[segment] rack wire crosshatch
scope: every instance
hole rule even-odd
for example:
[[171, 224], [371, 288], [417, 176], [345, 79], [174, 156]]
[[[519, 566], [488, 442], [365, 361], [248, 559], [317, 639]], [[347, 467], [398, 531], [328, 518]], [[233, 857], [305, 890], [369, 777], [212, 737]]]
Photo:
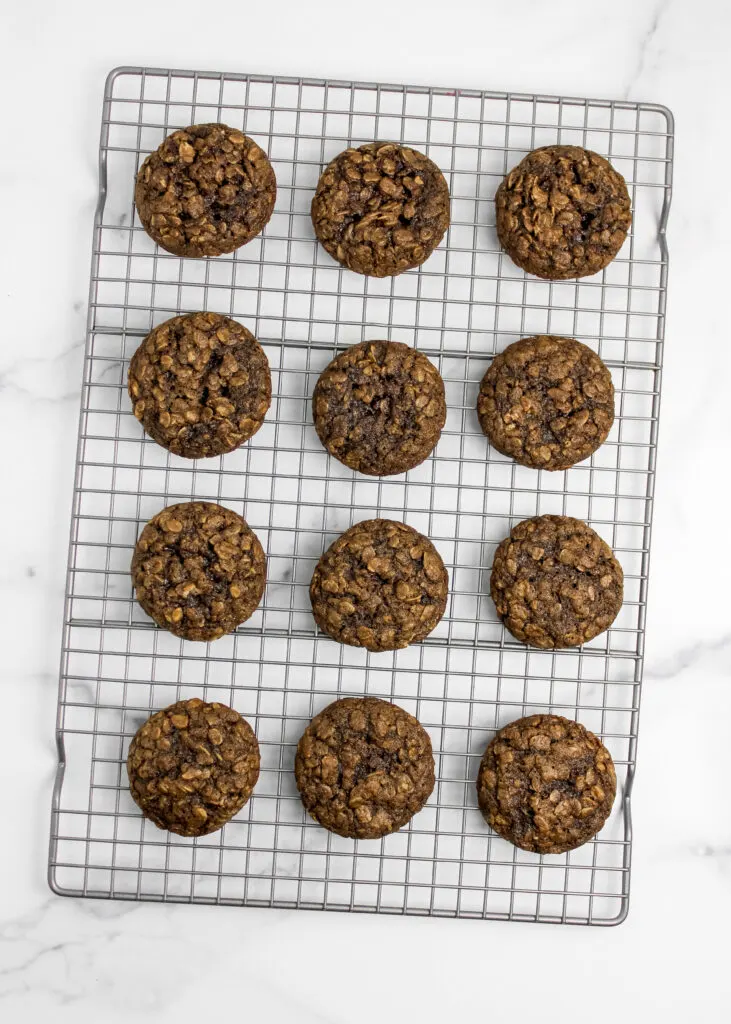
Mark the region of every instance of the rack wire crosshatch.
[[[655, 105], [440, 89], [121, 67], [109, 74], [104, 99], [87, 339], [70, 544], [57, 729], [59, 764], [53, 799], [49, 868], [50, 887], [63, 895], [598, 924], [617, 924], [627, 913], [631, 843], [630, 796], [635, 765], [667, 281], [666, 225], [671, 195], [673, 132], [670, 111]], [[128, 359], [150, 327], [175, 314], [199, 308], [241, 319], [264, 345], [272, 368], [274, 400], [265, 424], [251, 442], [221, 459], [187, 463], [143, 437], [125, 394]], [[432, 735], [438, 781], [428, 805], [405, 829], [378, 842], [343, 840], [306, 819], [293, 781], [294, 747], [308, 719], [338, 695], [367, 693], [393, 699], [418, 717]], [[526, 713], [548, 710], [576, 718], [603, 737], [617, 765], [619, 789], [612, 817], [595, 841], [559, 858], [522, 853], [489, 831], [477, 809], [474, 781], [480, 756], [496, 728]], [[184, 642], [154, 627], [133, 600], [128, 564], [141, 525], [166, 503], [194, 498], [220, 501], [245, 515], [268, 552], [268, 584], [262, 607], [235, 633], [206, 646]], [[185, 261], [159, 250], [143, 231], [133, 207], [133, 181], [140, 162], [174, 128], [219, 119], [248, 132], [269, 152], [279, 184], [275, 213], [262, 235], [229, 257]], [[320, 170], [340, 149], [375, 139], [403, 140], [427, 153], [445, 172], [453, 199], [449, 235], [423, 267], [391, 279], [365, 278], [338, 267], [314, 240], [308, 208]], [[635, 216], [631, 235], [615, 262], [593, 279], [550, 283], [528, 277], [500, 252], [494, 232], [493, 192], [508, 169], [536, 145], [572, 142], [607, 155], [628, 181]], [[536, 333], [573, 335], [593, 346], [612, 370], [618, 417], [608, 440], [589, 461], [559, 474], [525, 469], [490, 449], [476, 421], [478, 384], [492, 356], [518, 337]], [[428, 641], [402, 651], [371, 655], [316, 634], [306, 593], [313, 566], [326, 545], [353, 522], [378, 515], [403, 519], [432, 538], [450, 570], [451, 594], [446, 616]], [[449, 415], [434, 456], [404, 476], [377, 480], [358, 476], [325, 454], [312, 426], [309, 403], [316, 377], [339, 347], [379, 336], [414, 344], [436, 362], [446, 383]], [[127, 790], [125, 760], [129, 739], [152, 710], [191, 695], [224, 701], [248, 717], [261, 743], [262, 773], [249, 805], [221, 831], [195, 842], [162, 832], [141, 817]], [[612, 546], [625, 571], [625, 604], [612, 629], [578, 650], [549, 652], [527, 649], [502, 629], [488, 594], [493, 549], [518, 520], [547, 511], [586, 519]]]

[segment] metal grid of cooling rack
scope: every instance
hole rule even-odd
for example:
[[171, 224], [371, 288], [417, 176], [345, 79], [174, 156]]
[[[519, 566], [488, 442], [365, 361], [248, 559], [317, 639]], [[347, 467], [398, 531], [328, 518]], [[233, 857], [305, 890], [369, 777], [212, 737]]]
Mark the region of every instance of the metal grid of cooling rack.
[[[87, 341], [70, 547], [58, 714], [59, 766], [53, 801], [49, 878], [54, 891], [67, 895], [603, 924], [620, 922], [627, 912], [631, 842], [630, 791], [634, 773], [659, 400], [667, 268], [665, 238], [672, 174], [672, 118], [665, 108], [631, 103], [122, 67], [109, 75], [104, 98]], [[262, 341], [273, 369], [274, 401], [266, 423], [249, 445], [221, 459], [187, 463], [146, 440], [130, 409], [125, 387], [127, 360], [151, 326], [178, 312], [209, 309], [237, 317]], [[305, 818], [291, 774], [295, 745], [308, 719], [338, 695], [365, 693], [391, 698], [416, 715], [432, 735], [438, 783], [427, 807], [402, 831], [377, 842], [343, 840]], [[538, 857], [515, 849], [488, 830], [477, 809], [474, 782], [479, 758], [496, 728], [526, 713], [548, 710], [576, 718], [603, 737], [618, 767], [619, 793], [612, 816], [596, 840], [561, 857]], [[184, 642], [154, 627], [133, 601], [128, 565], [140, 526], [165, 503], [194, 498], [217, 500], [243, 513], [269, 552], [269, 581], [261, 608], [238, 632], [207, 646]], [[446, 173], [452, 196], [452, 224], [446, 240], [421, 269], [387, 280], [364, 278], [338, 267], [315, 242], [307, 211], [322, 166], [344, 147], [376, 138], [402, 140], [427, 152]], [[262, 235], [228, 258], [183, 261], [156, 248], [133, 212], [133, 180], [142, 159], [174, 128], [218, 119], [245, 130], [268, 150], [279, 182], [275, 213]], [[597, 349], [613, 372], [618, 418], [608, 440], [590, 460], [560, 474], [524, 469], [489, 448], [474, 414], [478, 384], [492, 356], [516, 338], [533, 332], [574, 335]], [[576, 143], [607, 155], [628, 180], [634, 211], [633, 233], [616, 260], [601, 275], [580, 281], [547, 283], [528, 277], [500, 252], [494, 229], [493, 193], [502, 177], [530, 148], [556, 142]], [[324, 546], [353, 522], [377, 515], [403, 519], [432, 538], [449, 568], [452, 597], [442, 624], [425, 643], [397, 652], [373, 655], [317, 635], [306, 598], [311, 571]], [[448, 422], [433, 457], [404, 476], [382, 480], [360, 477], [325, 455], [312, 426], [308, 401], [317, 376], [340, 346], [385, 336], [415, 345], [436, 362], [446, 382]], [[193, 695], [231, 704], [251, 721], [261, 744], [263, 772], [244, 812], [212, 836], [193, 841], [163, 833], [141, 818], [127, 791], [125, 761], [128, 740], [152, 710]], [[518, 520], [550, 511], [584, 518], [611, 544], [625, 569], [626, 602], [612, 629], [579, 650], [548, 652], [527, 649], [502, 629], [488, 595], [493, 548]]]

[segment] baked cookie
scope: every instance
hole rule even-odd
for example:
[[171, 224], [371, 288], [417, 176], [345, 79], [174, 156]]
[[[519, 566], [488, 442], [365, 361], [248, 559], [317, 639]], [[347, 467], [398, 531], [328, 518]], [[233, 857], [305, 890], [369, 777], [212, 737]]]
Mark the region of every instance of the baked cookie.
[[586, 346], [573, 339], [549, 336], [539, 336], [522, 339], [510, 345], [494, 359], [482, 380], [477, 405], [478, 417], [483, 430], [495, 448], [526, 466], [551, 470], [563, 470], [588, 457], [604, 442], [614, 421], [614, 390], [611, 375], [600, 357]]
[[556, 715], [533, 715], [514, 722], [502, 728], [488, 746], [480, 764], [477, 781], [478, 803], [487, 823], [502, 837], [521, 849], [542, 854], [560, 854], [583, 845], [602, 828], [611, 811], [616, 792], [616, 774], [611, 756], [600, 740], [579, 723]]
[[311, 579], [310, 596], [314, 617], [320, 629], [342, 643], [375, 651], [395, 650], [423, 640], [439, 623], [446, 608], [449, 579], [442, 560], [431, 541], [404, 523], [381, 519], [359, 522], [341, 535], [320, 558]]
[[491, 577], [491, 593], [498, 615], [506, 627], [518, 639], [537, 648], [561, 648], [577, 646], [590, 640], [610, 627], [621, 607], [623, 598], [623, 572], [609, 546], [585, 522], [566, 516], [545, 515], [519, 522], [496, 550]]
[[422, 264], [439, 244], [450, 224], [450, 200], [446, 180], [437, 166], [425, 155], [408, 147], [389, 142], [375, 142], [340, 153], [326, 168], [319, 180], [311, 211], [315, 233], [328, 253], [347, 268], [358, 273], [378, 277], [394, 276]]
[[438, 441], [446, 419], [446, 407], [444, 383], [437, 369], [425, 355], [402, 343], [375, 340], [354, 345], [338, 355], [320, 375], [313, 394], [313, 418], [318, 435], [325, 448], [342, 463], [362, 473], [379, 476], [400, 474], [418, 465], [428, 457]]
[[374, 697], [350, 698], [336, 700], [313, 719], [299, 741], [295, 761], [295, 778], [305, 808], [320, 825], [346, 838], [377, 839], [400, 829], [424, 806], [434, 787], [435, 769], [430, 738], [417, 719], [396, 705]]
[[146, 524], [138, 540], [132, 560], [131, 571], [137, 599], [143, 609], [159, 626], [184, 639], [199, 641], [214, 640], [233, 630], [252, 615], [261, 601], [266, 579], [266, 558], [259, 540], [240, 515], [215, 503], [195, 501], [173, 505], [163, 509]]
[[260, 758], [258, 742], [250, 725], [238, 712], [220, 703], [207, 703], [196, 698], [181, 701], [155, 713], [139, 728], [130, 745], [127, 766], [131, 795], [146, 817], [159, 827], [183, 836], [194, 837], [206, 835], [219, 829], [247, 803], [259, 776]]
[[216, 313], [198, 312], [172, 318], [154, 328], [133, 354], [128, 373], [128, 389], [135, 415], [149, 436], [173, 453], [186, 458], [213, 457], [233, 451], [260, 429], [271, 402], [271, 378], [268, 360], [260, 345], [247, 329], [235, 321]]
[[174, 132], [143, 163], [137, 176], [135, 198], [137, 212], [146, 231], [162, 248], [175, 255], [186, 257], [210, 257], [232, 252], [259, 234], [271, 217], [276, 199], [276, 181], [273, 169], [264, 151], [248, 136], [223, 124], [194, 125]]
[[578, 147], [558, 145], [532, 150], [507, 176], [496, 192], [496, 224], [499, 241], [514, 262], [527, 272], [546, 279], [571, 279], [596, 274], [612, 261], [624, 242], [631, 223], [631, 203], [625, 180], [606, 159], [593, 152]]

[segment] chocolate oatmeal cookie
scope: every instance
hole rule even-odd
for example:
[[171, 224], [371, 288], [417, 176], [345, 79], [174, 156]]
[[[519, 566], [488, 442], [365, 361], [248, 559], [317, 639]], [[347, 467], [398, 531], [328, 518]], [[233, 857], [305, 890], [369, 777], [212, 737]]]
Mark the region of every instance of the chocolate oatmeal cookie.
[[435, 771], [430, 738], [418, 720], [398, 706], [377, 698], [342, 698], [329, 705], [311, 721], [299, 741], [295, 761], [295, 778], [305, 808], [320, 825], [346, 838], [377, 839], [400, 829], [424, 806], [434, 787]]
[[616, 774], [611, 756], [600, 740], [579, 723], [554, 715], [534, 715], [511, 723], [501, 730], [489, 744], [481, 761], [477, 781], [478, 803], [487, 823], [502, 837], [521, 849], [542, 854], [560, 854], [579, 847], [593, 837], [603, 826], [611, 811], [616, 792]]
[[352, 271], [375, 277], [393, 276], [422, 264], [439, 244], [450, 223], [450, 204], [448, 187], [442, 172], [427, 156], [408, 147], [388, 142], [375, 142], [340, 153], [327, 167], [320, 178], [312, 205], [312, 220], [317, 237], [331, 256]]
[[341, 535], [320, 558], [310, 583], [310, 596], [314, 617], [320, 629], [342, 643], [375, 651], [395, 650], [423, 640], [439, 623], [446, 608], [449, 579], [442, 560], [431, 541], [403, 523], [380, 519], [359, 522]]
[[516, 341], [494, 359], [482, 380], [477, 406], [481, 426], [495, 448], [526, 466], [551, 470], [564, 470], [592, 454], [606, 439], [614, 419], [614, 389], [610, 373], [598, 355], [577, 340], [550, 336], [537, 336]]
[[318, 435], [325, 448], [346, 466], [366, 474], [380, 476], [404, 473], [424, 461], [435, 447], [446, 419], [445, 388], [439, 372], [425, 355], [400, 342], [376, 341], [354, 345], [338, 355], [320, 375], [313, 394], [313, 418]]
[[172, 318], [155, 327], [139, 346], [131, 360], [128, 376], [128, 389], [135, 415], [149, 436], [173, 453], [186, 458], [213, 457], [233, 451], [260, 429], [271, 401], [271, 378], [268, 360], [262, 348], [250, 332], [236, 321], [215, 313], [198, 312]]
[[571, 279], [596, 274], [612, 261], [624, 242], [631, 223], [630, 198], [624, 179], [607, 160], [595, 153], [573, 146], [549, 146], [532, 151], [510, 172], [498, 188], [496, 196], [496, 222], [499, 241], [515, 263], [527, 272], [546, 279]]
[[248, 802], [259, 775], [260, 759], [258, 742], [252, 728], [238, 712], [220, 703], [206, 703], [196, 698], [181, 701], [153, 714], [138, 730], [130, 745], [127, 764], [131, 795], [146, 817], [160, 828], [188, 837], [202, 836], [218, 830]]
[[623, 572], [609, 546], [585, 522], [566, 516], [544, 515], [520, 522], [496, 549], [491, 576], [491, 595], [500, 619], [515, 638], [537, 648], [561, 648], [577, 646], [590, 640], [610, 627], [621, 607], [623, 598]]
[[199, 641], [214, 640], [233, 630], [252, 615], [261, 601], [266, 579], [266, 558], [258, 538], [239, 514], [217, 504], [197, 501], [178, 504], [165, 508], [146, 524], [138, 540], [132, 560], [131, 571], [137, 599], [144, 610], [159, 626], [184, 639]]
[[144, 162], [137, 176], [135, 199], [138, 214], [147, 233], [163, 248], [174, 255], [188, 257], [210, 257], [232, 252], [258, 235], [271, 217], [276, 197], [276, 179], [267, 155], [250, 137], [223, 124], [194, 125], [174, 132]]

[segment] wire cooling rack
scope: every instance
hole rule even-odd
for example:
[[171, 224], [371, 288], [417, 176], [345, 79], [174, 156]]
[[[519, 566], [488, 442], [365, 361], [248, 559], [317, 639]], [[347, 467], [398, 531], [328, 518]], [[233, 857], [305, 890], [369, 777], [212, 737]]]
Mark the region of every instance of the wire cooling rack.
[[[64, 895], [602, 924], [622, 921], [628, 906], [631, 834], [630, 795], [635, 766], [667, 275], [665, 228], [670, 203], [673, 137], [670, 111], [653, 105], [426, 88], [120, 67], [109, 75], [104, 98], [87, 340], [70, 545], [58, 715], [59, 766], [53, 801], [49, 880]], [[224, 457], [192, 463], [171, 455], [144, 436], [126, 397], [127, 360], [152, 326], [175, 314], [200, 309], [233, 315], [264, 344], [273, 372], [274, 400], [265, 424], [249, 444]], [[319, 827], [304, 815], [292, 774], [295, 744], [309, 718], [338, 695], [367, 693], [394, 700], [418, 717], [432, 736], [438, 781], [429, 803], [405, 829], [380, 841], [347, 841]], [[568, 855], [541, 857], [519, 851], [489, 831], [476, 807], [475, 778], [480, 756], [497, 727], [537, 710], [575, 717], [604, 738], [617, 766], [619, 788], [613, 814], [598, 838]], [[268, 551], [268, 583], [262, 607], [235, 633], [208, 645], [184, 642], [153, 626], [133, 599], [128, 566], [141, 525], [165, 504], [193, 498], [219, 501], [245, 515]], [[269, 152], [278, 180], [277, 209], [262, 235], [229, 257], [186, 261], [159, 250], [140, 226], [133, 207], [133, 182], [141, 161], [176, 127], [219, 120], [248, 132]], [[315, 241], [308, 214], [313, 190], [323, 166], [343, 148], [375, 139], [403, 140], [429, 154], [448, 176], [453, 218], [447, 238], [421, 269], [390, 279], [365, 278], [340, 268]], [[635, 213], [631, 236], [611, 266], [590, 280], [547, 283], [524, 275], [498, 248], [494, 227], [493, 195], [502, 176], [532, 148], [557, 142], [578, 144], [607, 155], [628, 181]], [[535, 332], [576, 336], [598, 351], [613, 372], [618, 417], [609, 438], [590, 460], [563, 473], [526, 470], [489, 447], [474, 412], [479, 382], [493, 355], [515, 339]], [[383, 480], [360, 477], [324, 453], [311, 423], [310, 398], [318, 374], [340, 346], [383, 336], [415, 345], [437, 363], [445, 381], [450, 413], [435, 455], [406, 475]], [[311, 573], [322, 550], [351, 523], [378, 515], [404, 520], [433, 539], [449, 569], [452, 590], [446, 616], [427, 642], [396, 652], [372, 655], [317, 634], [306, 595]], [[125, 761], [129, 739], [151, 711], [192, 695], [231, 704], [253, 723], [262, 749], [262, 775], [247, 807], [218, 833], [195, 841], [164, 833], [142, 818], [128, 793]], [[505, 633], [488, 595], [494, 548], [518, 520], [542, 513], [572, 514], [586, 520], [610, 543], [624, 567], [625, 605], [611, 629], [579, 650], [532, 651]]]

